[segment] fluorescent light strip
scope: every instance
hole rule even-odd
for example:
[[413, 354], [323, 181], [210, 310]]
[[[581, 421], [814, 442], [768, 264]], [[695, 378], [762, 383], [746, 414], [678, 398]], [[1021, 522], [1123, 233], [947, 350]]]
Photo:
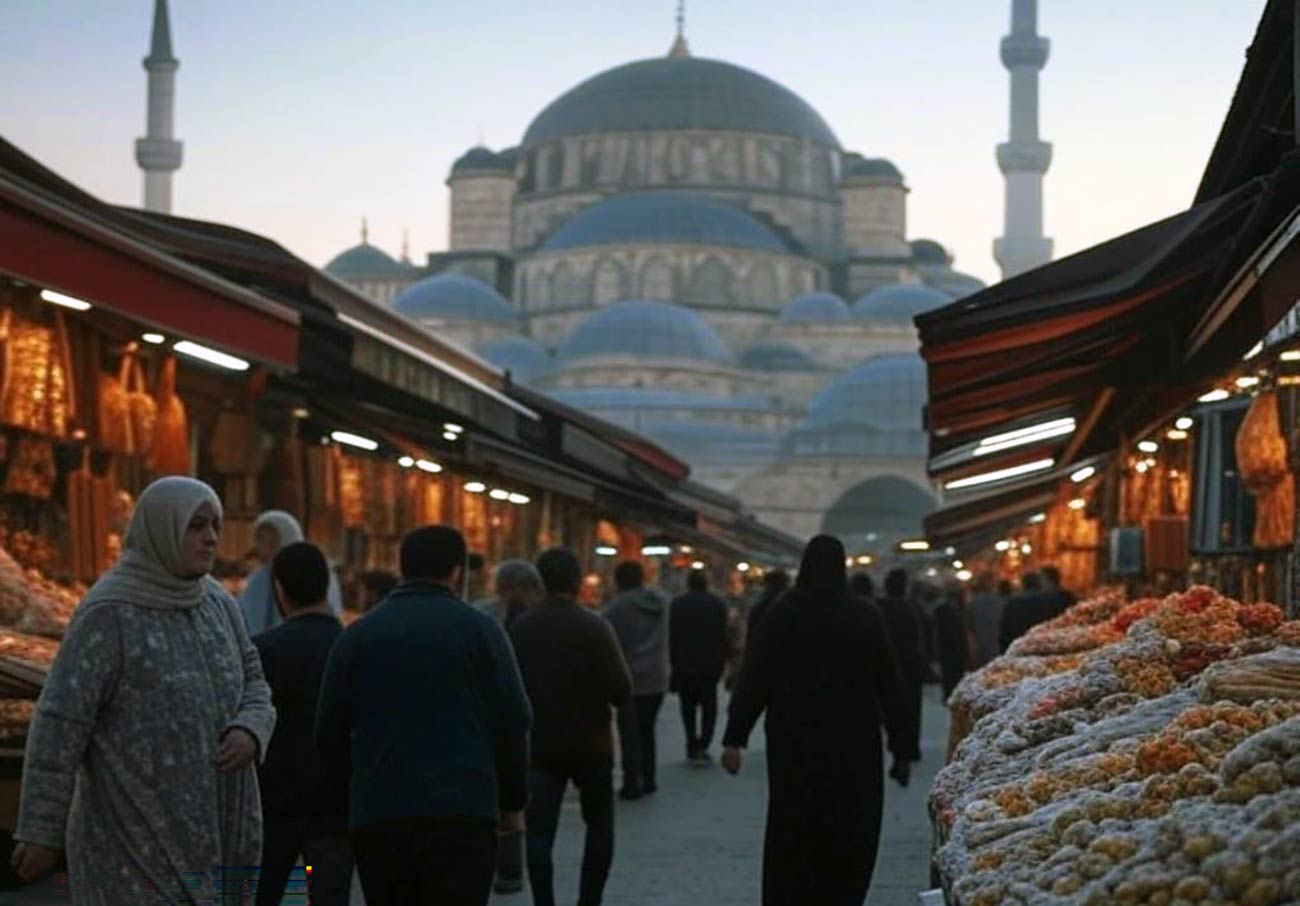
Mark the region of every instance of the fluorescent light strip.
[[1050, 469], [1055, 463], [1055, 459], [1047, 458], [988, 472], [965, 477], [944, 483], [945, 490], [954, 490], [981, 485]]
[[979, 442], [979, 446], [985, 446], [998, 444], [1026, 436], [1054, 430], [1067, 426], [1072, 431], [1076, 425], [1073, 417], [1063, 417], [1027, 427], [1006, 432], [984, 438]]
[[1291, 362], [1300, 361], [1300, 349], [1295, 349], [1282, 352], [1279, 357], [1281, 361]]
[[179, 353], [233, 371], [247, 371], [250, 367], [250, 363], [245, 360], [187, 340], [182, 340], [174, 344], [173, 349]]
[[399, 466], [403, 468], [412, 468], [415, 464], [415, 459], [409, 456], [403, 456], [398, 459]]
[[145, 342], [152, 345], [161, 345], [166, 341], [166, 337], [163, 334], [154, 332], [149, 332], [142, 334], [141, 339]]
[[1210, 391], [1198, 397], [1198, 401], [1202, 403], [1211, 403], [1226, 400], [1231, 396], [1230, 392], [1222, 388], [1218, 388]]
[[508, 500], [510, 496], [510, 492], [499, 488], [494, 488], [489, 493], [489, 497], [495, 500], [504, 501]]
[[1071, 474], [1070, 478], [1072, 482], [1077, 484], [1086, 481], [1096, 474], [1097, 469], [1093, 466], [1084, 466]]
[[1185, 431], [1191, 429], [1194, 425], [1194, 419], [1186, 415], [1175, 420], [1174, 425], [1175, 429]]
[[1264, 346], [1263, 341], [1259, 341], [1243, 355], [1243, 361], [1248, 361], [1256, 356], [1262, 351]]
[[899, 545], [900, 549], [906, 551], [926, 551], [930, 550], [930, 545], [927, 541], [921, 540], [902, 541]]
[[443, 467], [438, 463], [423, 459], [415, 461], [415, 466], [422, 471], [433, 474], [437, 474], [443, 472]]
[[464, 488], [464, 492], [469, 493], [476, 494], [485, 492], [487, 489], [484, 483], [476, 481], [465, 483]]
[[531, 498], [524, 494], [515, 492], [508, 495], [508, 502], [518, 505], [525, 505], [531, 502]]
[[1038, 524], [1046, 521], [1046, 513], [1038, 513], [1028, 518], [1028, 522], [1031, 524]]
[[974, 450], [973, 455], [977, 457], [1066, 435], [1073, 433], [1076, 427], [1071, 419], [1069, 424], [1061, 425], [1042, 431], [995, 443], [987, 443], [983, 442]]
[[336, 442], [354, 447], [371, 452], [376, 451], [379, 446], [378, 442], [369, 438], [348, 432], [342, 431], [334, 431], [330, 434], [330, 438]]
[[39, 296], [46, 302], [62, 307], [77, 311], [87, 311], [92, 308], [92, 304], [79, 298], [48, 289], [42, 289]]
[[642, 548], [641, 553], [645, 556], [667, 556], [672, 552], [670, 547], [665, 545], [649, 545]]
[[595, 553], [599, 556], [612, 557], [617, 555], [618, 551], [616, 547], [602, 545], [595, 548]]

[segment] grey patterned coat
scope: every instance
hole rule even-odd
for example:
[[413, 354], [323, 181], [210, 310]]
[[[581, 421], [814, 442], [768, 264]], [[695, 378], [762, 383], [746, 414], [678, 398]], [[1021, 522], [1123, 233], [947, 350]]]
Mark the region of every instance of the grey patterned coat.
[[260, 861], [262, 827], [256, 771], [252, 766], [228, 775], [219, 773], [214, 762], [222, 735], [230, 727], [245, 727], [257, 740], [259, 760], [267, 749], [275, 718], [270, 692], [236, 602], [209, 580], [198, 606], [167, 609], [102, 600], [83, 603], [70, 626], [40, 698], [28, 741], [17, 839], [67, 851], [72, 902], [78, 906], [213, 903], [219, 866], [254, 866]]

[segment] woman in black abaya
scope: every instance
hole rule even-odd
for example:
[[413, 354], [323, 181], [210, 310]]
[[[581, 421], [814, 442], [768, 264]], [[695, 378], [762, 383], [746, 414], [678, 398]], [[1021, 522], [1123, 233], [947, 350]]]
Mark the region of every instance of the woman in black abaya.
[[[769, 800], [763, 869], [763, 906], [861, 906], [866, 897], [876, 858], [884, 797], [881, 724], [887, 728], [892, 751], [903, 737], [900, 685], [881, 614], [875, 605], [848, 594], [844, 545], [832, 536], [817, 536], [806, 547], [795, 588], [772, 605], [751, 642], [731, 704], [722, 764], [734, 775], [741, 767], [741, 752], [761, 714], [766, 710]], [[891, 775], [903, 785], [907, 783], [907, 761], [896, 758]]]

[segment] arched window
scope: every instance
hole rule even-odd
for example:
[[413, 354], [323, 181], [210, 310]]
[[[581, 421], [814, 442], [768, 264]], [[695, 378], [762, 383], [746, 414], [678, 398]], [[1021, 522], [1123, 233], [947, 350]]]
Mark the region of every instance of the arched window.
[[701, 264], [692, 274], [687, 294], [687, 303], [706, 305], [726, 305], [732, 300], [732, 289], [733, 275], [731, 270], [718, 259], [710, 258]]
[[772, 265], [766, 262], [760, 262], [752, 267], [748, 276], [748, 283], [749, 303], [756, 306], [765, 307], [773, 307], [781, 303], [781, 296], [777, 276]]
[[646, 300], [663, 301], [672, 301], [676, 298], [674, 268], [668, 259], [662, 256], [656, 256], [647, 260], [642, 266], [640, 280], [640, 296]]
[[572, 266], [565, 262], [557, 266], [551, 275], [551, 300], [553, 307], [566, 307], [579, 305], [587, 302], [587, 294]]
[[604, 305], [626, 297], [624, 269], [620, 263], [612, 259], [607, 258], [600, 261], [595, 267], [593, 279], [593, 301], [598, 305]]

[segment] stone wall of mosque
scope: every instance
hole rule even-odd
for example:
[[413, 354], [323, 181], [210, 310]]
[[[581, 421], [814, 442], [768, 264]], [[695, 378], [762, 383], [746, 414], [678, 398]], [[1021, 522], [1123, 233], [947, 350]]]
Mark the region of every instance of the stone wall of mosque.
[[450, 197], [449, 250], [454, 251], [481, 250], [506, 251], [511, 250], [513, 210], [516, 181], [511, 173], [453, 176], [449, 181]]
[[[563, 138], [537, 146], [526, 153], [522, 160], [514, 238], [517, 249], [532, 247], [553, 227], [555, 215], [570, 212], [596, 197], [646, 189], [673, 189], [697, 191], [720, 197], [751, 199], [756, 209], [776, 208], [788, 221], [782, 223], [815, 254], [829, 255], [837, 243], [839, 151], [807, 140], [777, 136], [703, 130], [676, 131], [615, 133]], [[784, 197], [805, 199], [801, 205], [758, 200]]]
[[790, 343], [814, 361], [826, 367], [838, 370], [846, 370], [862, 363], [873, 356], [888, 353], [915, 351], [920, 345], [914, 326], [903, 323], [853, 321], [834, 323], [797, 323], [778, 322], [771, 327], [768, 333], [769, 338]]

